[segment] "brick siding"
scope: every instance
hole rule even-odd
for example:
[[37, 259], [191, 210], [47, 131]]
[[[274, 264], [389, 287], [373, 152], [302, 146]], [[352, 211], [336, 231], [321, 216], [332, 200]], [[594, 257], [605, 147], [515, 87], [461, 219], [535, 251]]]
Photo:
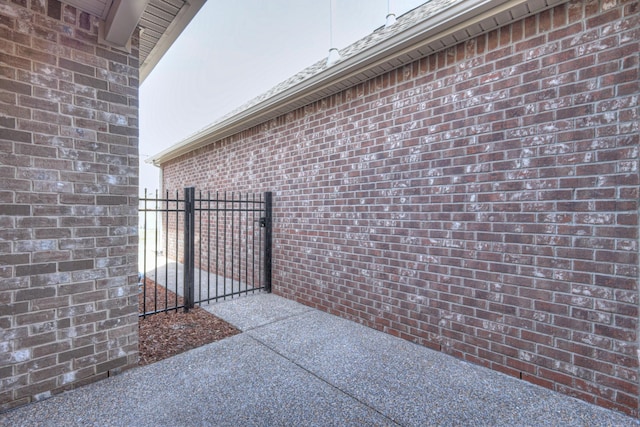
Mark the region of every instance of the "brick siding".
[[450, 48], [231, 137], [193, 151], [163, 165], [164, 186], [173, 191], [191, 184], [202, 190], [241, 191], [274, 191], [274, 292], [454, 356], [596, 404], [638, 417], [638, 122], [640, 14], [638, 1], [571, 1]]
[[0, 1], [0, 196], [0, 411], [111, 375], [137, 363], [137, 283], [138, 63], [136, 47], [130, 55], [101, 45], [97, 41], [97, 19], [56, 0]]

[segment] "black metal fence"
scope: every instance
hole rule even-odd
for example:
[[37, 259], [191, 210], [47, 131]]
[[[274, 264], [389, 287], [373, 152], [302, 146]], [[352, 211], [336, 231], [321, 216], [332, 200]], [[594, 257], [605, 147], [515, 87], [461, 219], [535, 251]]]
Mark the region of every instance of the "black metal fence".
[[186, 187], [181, 194], [178, 190], [173, 196], [168, 192], [161, 196], [157, 192], [151, 197], [145, 190], [145, 196], [140, 199], [140, 252], [139, 256], [141, 293], [140, 298], [140, 316], [180, 309], [187, 311], [195, 305], [263, 290], [271, 292], [272, 192], [257, 194], [196, 192], [194, 187]]

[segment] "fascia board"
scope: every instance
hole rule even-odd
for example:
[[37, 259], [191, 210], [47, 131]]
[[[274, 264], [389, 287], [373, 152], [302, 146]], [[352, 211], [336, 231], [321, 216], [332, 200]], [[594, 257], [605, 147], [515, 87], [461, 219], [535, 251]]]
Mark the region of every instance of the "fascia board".
[[111, 46], [130, 51], [130, 42], [131, 36], [136, 28], [141, 17], [148, 4], [149, 0], [114, 0], [107, 16], [105, 20], [100, 22], [100, 41]]
[[167, 28], [140, 67], [139, 73], [140, 79], [140, 83], [142, 84], [160, 60], [195, 16], [207, 0], [188, 0], [178, 12], [175, 18]]

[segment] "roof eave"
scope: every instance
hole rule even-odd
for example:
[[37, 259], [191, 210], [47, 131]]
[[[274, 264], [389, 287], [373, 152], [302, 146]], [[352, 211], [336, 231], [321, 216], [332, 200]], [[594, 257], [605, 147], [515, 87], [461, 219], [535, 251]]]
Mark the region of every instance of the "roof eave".
[[[521, 18], [526, 15], [536, 13], [567, 1], [563, 0], [472, 0], [461, 2], [369, 48], [341, 61], [317, 74], [238, 113], [210, 126], [146, 160], [146, 162], [157, 166], [201, 147], [220, 140], [323, 98], [344, 89], [344, 83], [349, 81], [351, 86], [396, 68], [401, 64], [411, 62]], [[525, 15], [513, 14], [513, 10], [527, 10]]]
[[188, 0], [182, 7], [176, 16], [151, 51], [140, 65], [139, 73], [141, 85], [161, 59], [203, 6], [206, 0]]
[[130, 39], [149, 1], [150, 0], [135, 0], [129, 1], [115, 0], [105, 20], [101, 21], [99, 28], [99, 38], [101, 42], [130, 52]]

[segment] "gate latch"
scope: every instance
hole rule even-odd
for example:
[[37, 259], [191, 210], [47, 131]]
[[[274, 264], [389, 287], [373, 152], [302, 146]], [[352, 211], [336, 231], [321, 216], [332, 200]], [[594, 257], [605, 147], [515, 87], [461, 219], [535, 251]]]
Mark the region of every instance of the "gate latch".
[[267, 227], [266, 226], [266, 219], [265, 217], [261, 217], [258, 221], [261, 228]]

